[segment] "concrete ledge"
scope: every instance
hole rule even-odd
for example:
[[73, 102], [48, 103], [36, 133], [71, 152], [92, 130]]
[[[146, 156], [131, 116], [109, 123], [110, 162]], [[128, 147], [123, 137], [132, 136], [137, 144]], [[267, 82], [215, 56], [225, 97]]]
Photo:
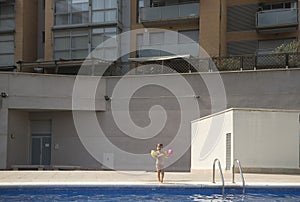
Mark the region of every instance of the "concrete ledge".
[[[253, 173], [270, 174], [300, 174], [300, 168], [250, 168], [246, 167], [241, 170], [245, 173]], [[238, 169], [239, 168], [235, 168], [236, 172], [239, 172]]]
[[52, 169], [57, 170], [79, 170], [82, 168], [79, 166], [73, 166], [59, 165], [54, 165], [53, 164]]
[[[242, 169], [243, 173], [247, 173], [264, 174], [284, 174], [295, 175], [299, 175], [300, 173], [300, 168], [258, 168], [246, 167], [242, 167]], [[212, 169], [193, 169], [192, 168], [191, 173], [212, 173]], [[239, 172], [239, 168], [237, 167], [235, 167], [235, 173], [238, 174]], [[231, 170], [225, 170], [225, 172], [232, 172], [232, 168]], [[217, 168], [216, 170], [217, 174], [219, 172]], [[222, 170], [224, 171], [223, 168]]]
[[10, 167], [14, 170], [44, 170], [45, 168], [45, 166], [43, 165], [13, 165]]

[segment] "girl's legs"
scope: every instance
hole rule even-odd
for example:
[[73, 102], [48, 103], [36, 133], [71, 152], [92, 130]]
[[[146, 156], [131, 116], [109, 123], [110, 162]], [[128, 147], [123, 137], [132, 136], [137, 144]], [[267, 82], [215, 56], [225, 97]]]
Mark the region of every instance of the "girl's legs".
[[161, 170], [157, 170], [157, 174], [158, 180], [159, 182], [163, 183], [164, 177], [164, 169], [159, 169]]
[[157, 172], [158, 181], [161, 182], [161, 170], [158, 169]]
[[159, 182], [163, 183], [164, 177], [164, 169], [162, 169], [161, 172], [161, 181]]

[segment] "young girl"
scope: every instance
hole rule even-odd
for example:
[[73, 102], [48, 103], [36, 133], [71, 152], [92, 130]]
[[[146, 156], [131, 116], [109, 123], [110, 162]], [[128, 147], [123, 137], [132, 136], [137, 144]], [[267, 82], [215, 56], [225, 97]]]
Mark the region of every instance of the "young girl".
[[164, 144], [157, 144], [157, 148], [156, 155], [154, 156], [156, 159], [156, 168], [157, 172], [158, 180], [160, 183], [163, 183], [164, 175], [164, 160], [167, 154], [166, 153], [162, 151], [163, 145]]

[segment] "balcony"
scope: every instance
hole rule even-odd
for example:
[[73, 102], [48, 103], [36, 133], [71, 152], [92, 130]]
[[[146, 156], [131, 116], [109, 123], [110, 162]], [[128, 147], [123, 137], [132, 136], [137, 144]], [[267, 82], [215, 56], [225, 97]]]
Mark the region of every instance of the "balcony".
[[[127, 74], [139, 75], [142, 74], [165, 74], [180, 73], [203, 72], [230, 71], [251, 71], [267, 69], [281, 69], [300, 68], [300, 52], [292, 52], [290, 53], [276, 53], [252, 55], [245, 55], [224, 57], [202, 58], [194, 58], [189, 55], [182, 55], [170, 56], [135, 58], [137, 59], [132, 58], [129, 62], [115, 62], [111, 63], [106, 61], [102, 61], [97, 59], [81, 60], [41, 61], [43, 62], [18, 62], [20, 72], [28, 72], [54, 74], [65, 74], [77, 75], [84, 61], [85, 66], [87, 67], [86, 72], [81, 72], [81, 74], [86, 73], [87, 75], [120, 76]], [[0, 71], [12, 71], [14, 67], [0, 67]], [[105, 73], [102, 72], [103, 68], [106, 68]]]
[[167, 6], [157, 7], [148, 7], [140, 8], [140, 22], [144, 24], [144, 25], [159, 24], [163, 24], [166, 22], [173, 23], [171, 22], [178, 23], [184, 22], [186, 23], [188, 19], [189, 21], [187, 22], [198, 22], [199, 18], [199, 3], [192, 3], [188, 4], [184, 4]]
[[298, 9], [278, 9], [274, 10], [270, 10], [257, 12], [256, 20], [257, 18], [256, 25], [257, 31], [260, 33], [269, 33], [271, 34], [276, 33], [287, 32], [296, 31], [298, 26]]

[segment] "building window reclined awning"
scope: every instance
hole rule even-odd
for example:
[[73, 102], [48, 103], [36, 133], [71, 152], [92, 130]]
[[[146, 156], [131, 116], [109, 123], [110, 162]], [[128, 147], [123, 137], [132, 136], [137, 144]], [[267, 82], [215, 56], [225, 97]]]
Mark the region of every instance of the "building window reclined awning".
[[192, 56], [188, 54], [186, 55], [178, 55], [162, 56], [146, 57], [131, 58], [127, 59], [130, 61], [137, 62], [145, 62], [162, 61], [176, 59], [190, 59], [191, 57]]
[[131, 58], [127, 59], [131, 62], [139, 63], [142, 65], [140, 66], [136, 66], [136, 73], [141, 74], [139, 73], [146, 74], [152, 74], [173, 73], [188, 73], [198, 71], [189, 63], [191, 62], [186, 60], [192, 60], [192, 56], [188, 54], [184, 55], [180, 55], [160, 56], [147, 57]]

